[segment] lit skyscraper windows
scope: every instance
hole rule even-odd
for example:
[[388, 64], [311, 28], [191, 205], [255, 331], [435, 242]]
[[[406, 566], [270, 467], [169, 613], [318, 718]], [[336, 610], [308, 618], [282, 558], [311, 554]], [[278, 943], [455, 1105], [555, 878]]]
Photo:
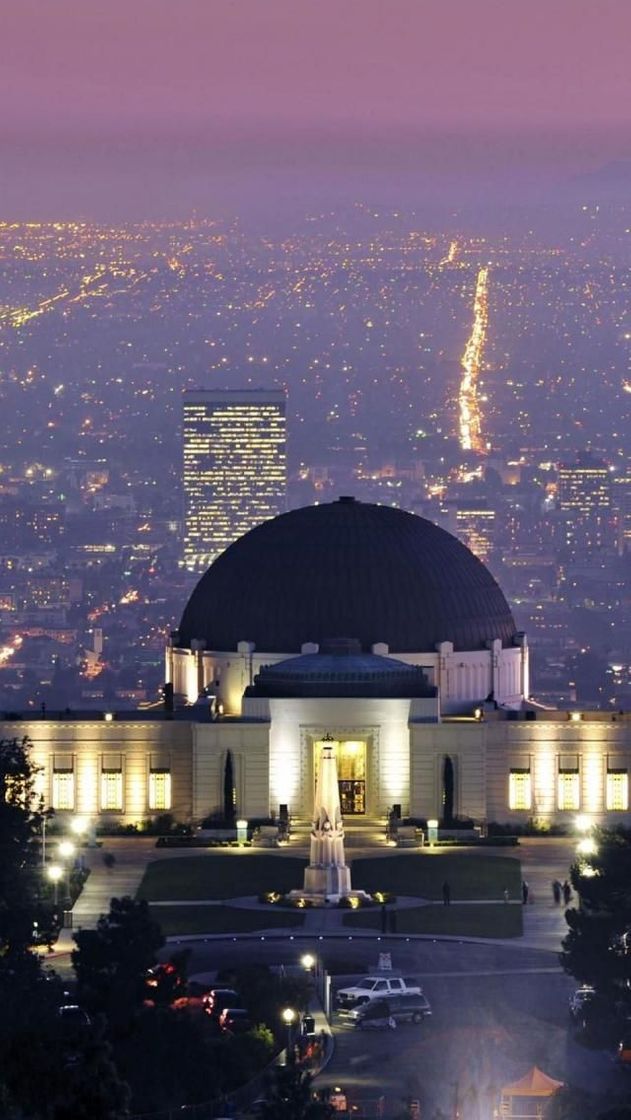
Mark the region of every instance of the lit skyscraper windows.
[[256, 525], [284, 511], [286, 490], [286, 448], [285, 395], [282, 390], [212, 390], [185, 393], [183, 424], [185, 520], [184, 563], [189, 570], [203, 570], [235, 540]]

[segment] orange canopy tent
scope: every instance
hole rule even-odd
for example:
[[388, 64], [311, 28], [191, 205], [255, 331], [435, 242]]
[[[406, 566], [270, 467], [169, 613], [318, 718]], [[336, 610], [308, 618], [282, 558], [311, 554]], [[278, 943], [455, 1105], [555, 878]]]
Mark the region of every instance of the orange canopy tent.
[[500, 1116], [509, 1120], [529, 1120], [534, 1117], [543, 1117], [546, 1098], [551, 1098], [557, 1091], [563, 1087], [564, 1083], [550, 1077], [535, 1066], [521, 1079], [503, 1087], [501, 1093]]

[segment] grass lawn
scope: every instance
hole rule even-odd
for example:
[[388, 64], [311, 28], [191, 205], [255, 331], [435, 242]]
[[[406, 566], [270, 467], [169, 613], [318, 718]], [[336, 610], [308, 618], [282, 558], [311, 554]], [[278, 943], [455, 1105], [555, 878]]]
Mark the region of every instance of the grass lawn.
[[288, 928], [300, 926], [304, 923], [304, 914], [298, 911], [286, 912], [277, 911], [270, 907], [263, 910], [244, 910], [234, 907], [208, 906], [161, 906], [151, 908], [152, 917], [159, 923], [165, 936], [171, 936], [199, 934], [239, 933], [252, 932], [262, 929]]
[[284, 893], [294, 888], [301, 889], [307, 860], [294, 857], [276, 856], [236, 850], [228, 852], [213, 852], [202, 855], [188, 856], [157, 860], [149, 864], [135, 897], [149, 901], [163, 901], [221, 899], [257, 895], [265, 891], [274, 890]]
[[388, 857], [360, 858], [352, 861], [352, 883], [354, 888], [372, 892], [386, 890], [398, 895], [416, 896], [434, 900], [442, 899], [442, 885], [445, 880], [450, 883], [452, 903], [461, 900], [503, 900], [503, 889], [507, 888], [512, 899], [521, 899], [521, 868], [519, 859], [486, 854], [482, 852], [469, 853], [436, 849]]
[[[397, 932], [401, 934], [427, 934], [498, 938], [518, 937], [522, 935], [522, 906], [501, 904], [463, 905], [415, 907], [397, 911]], [[381, 916], [378, 911], [360, 911], [344, 915], [344, 925], [355, 928], [381, 929]]]

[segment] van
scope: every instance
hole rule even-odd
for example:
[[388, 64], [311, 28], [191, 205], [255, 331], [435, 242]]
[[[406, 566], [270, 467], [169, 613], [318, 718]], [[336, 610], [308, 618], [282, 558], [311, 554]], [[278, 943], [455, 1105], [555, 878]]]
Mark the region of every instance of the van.
[[386, 1000], [377, 1000], [361, 1005], [347, 1013], [347, 1017], [358, 1029], [396, 1027], [399, 1023], [410, 1022], [417, 1024], [432, 1014], [431, 1007], [424, 993], [391, 996]]

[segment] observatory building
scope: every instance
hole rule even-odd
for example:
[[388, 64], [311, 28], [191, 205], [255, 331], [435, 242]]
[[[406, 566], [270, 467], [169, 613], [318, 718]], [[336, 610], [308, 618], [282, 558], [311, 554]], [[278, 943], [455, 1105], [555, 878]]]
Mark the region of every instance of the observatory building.
[[569, 822], [578, 811], [601, 823], [629, 822], [628, 781], [631, 762], [631, 714], [542, 710], [529, 701], [528, 647], [525, 635], [517, 631], [506, 598], [486, 567], [458, 540], [429, 521], [401, 510], [341, 498], [335, 502], [294, 510], [253, 528], [218, 556], [199, 581], [166, 648], [166, 703], [147, 712], [62, 713], [58, 718], [6, 720], [0, 728], [3, 737], [29, 735], [41, 773], [42, 793], [54, 809], [133, 822], [168, 811], [180, 820], [197, 822], [222, 808], [226, 758], [230, 752], [238, 813], [248, 818], [278, 814], [282, 805], [295, 817], [310, 817], [323, 742], [334, 744], [342, 817], [378, 818], [397, 805], [404, 817], [441, 818], [447, 803], [454, 815], [480, 822]]

